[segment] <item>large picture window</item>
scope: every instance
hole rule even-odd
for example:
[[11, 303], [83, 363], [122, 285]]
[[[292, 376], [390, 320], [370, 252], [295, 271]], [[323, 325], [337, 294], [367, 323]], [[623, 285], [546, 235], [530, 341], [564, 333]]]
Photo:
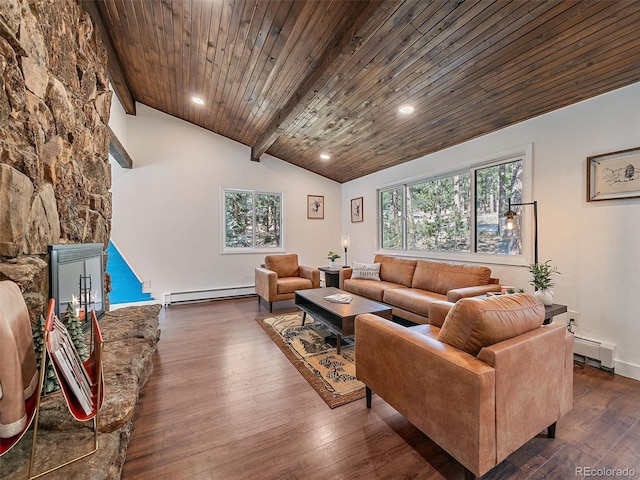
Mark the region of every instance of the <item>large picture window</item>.
[[282, 195], [278, 193], [271, 193], [231, 189], [224, 189], [224, 230], [225, 234], [224, 241], [224, 247], [226, 251], [253, 249], [282, 249]]
[[379, 191], [380, 219], [380, 248], [409, 252], [435, 252], [472, 255], [523, 255], [522, 232], [518, 225], [514, 230], [507, 231], [504, 215], [508, 208], [509, 199], [514, 203], [522, 203], [523, 197], [526, 152], [521, 155], [512, 155], [469, 167], [464, 170], [386, 188]]

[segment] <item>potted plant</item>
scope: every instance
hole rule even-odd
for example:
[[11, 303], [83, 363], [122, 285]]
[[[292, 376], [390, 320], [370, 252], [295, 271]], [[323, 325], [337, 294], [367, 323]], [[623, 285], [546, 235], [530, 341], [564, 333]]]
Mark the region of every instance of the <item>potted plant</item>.
[[551, 260], [548, 260], [543, 263], [534, 263], [527, 265], [527, 267], [532, 275], [532, 279], [529, 283], [535, 287], [534, 295], [540, 299], [543, 304], [548, 306], [552, 305], [554, 292], [551, 289], [554, 285], [552, 278], [552, 274], [559, 273], [557, 267], [551, 264]]
[[339, 254], [335, 253], [336, 252], [329, 251], [328, 255], [329, 265], [330, 268], [337, 268], [337, 265], [335, 261], [336, 260], [340, 258], [341, 258]]

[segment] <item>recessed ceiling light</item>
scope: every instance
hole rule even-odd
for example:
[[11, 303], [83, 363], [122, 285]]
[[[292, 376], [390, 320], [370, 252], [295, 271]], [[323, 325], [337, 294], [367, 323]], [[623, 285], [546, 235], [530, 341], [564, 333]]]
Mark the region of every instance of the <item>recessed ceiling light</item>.
[[192, 97], [192, 101], [197, 104], [200, 105], [204, 105], [204, 100], [198, 97], [194, 97], [196, 96]]
[[332, 157], [329, 154], [325, 153], [321, 153], [320, 156], [321, 159], [326, 160], [328, 160]]
[[414, 113], [415, 109], [412, 105], [403, 105], [398, 108], [398, 111], [402, 114], [408, 115]]

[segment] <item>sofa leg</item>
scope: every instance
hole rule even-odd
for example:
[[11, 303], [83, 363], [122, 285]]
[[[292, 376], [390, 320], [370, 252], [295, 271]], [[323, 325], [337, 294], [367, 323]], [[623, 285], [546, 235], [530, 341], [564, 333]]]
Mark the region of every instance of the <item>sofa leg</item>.
[[464, 479], [467, 480], [476, 480], [476, 476], [469, 470], [465, 467], [463, 467], [464, 469]]
[[271, 314], [273, 311], [273, 302], [269, 302], [269, 310]]
[[368, 387], [366, 385], [365, 389], [366, 395], [366, 404], [367, 408], [371, 408], [372, 400], [372, 390]]
[[553, 423], [553, 424], [549, 426], [547, 430], [547, 434], [548, 438], [550, 438], [554, 439], [556, 434], [556, 422]]

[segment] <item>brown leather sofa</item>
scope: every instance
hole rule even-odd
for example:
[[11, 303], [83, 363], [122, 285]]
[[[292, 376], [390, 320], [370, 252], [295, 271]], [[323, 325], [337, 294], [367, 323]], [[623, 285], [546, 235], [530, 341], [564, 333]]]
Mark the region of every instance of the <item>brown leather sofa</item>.
[[267, 255], [265, 258], [265, 263], [255, 269], [255, 289], [258, 296], [258, 301], [260, 305], [261, 298], [269, 302], [270, 312], [272, 312], [273, 302], [292, 299], [295, 297], [295, 291], [320, 287], [320, 273], [317, 268], [299, 265], [297, 254], [286, 254], [282, 255]]
[[377, 394], [464, 466], [466, 479], [483, 475], [546, 428], [550, 437], [555, 437], [555, 423], [573, 407], [573, 336], [560, 324], [543, 325], [544, 306], [529, 293], [493, 297], [462, 299], [454, 305], [440, 304], [435, 306], [441, 314], [451, 307], [445, 318], [435, 313], [430, 316], [432, 323], [407, 328], [372, 314], [356, 316], [356, 375], [367, 387], [367, 406], [371, 408], [371, 392]]
[[408, 259], [379, 254], [374, 257], [374, 263], [380, 263], [380, 281], [365, 279], [352, 279], [353, 268], [344, 268], [340, 275], [340, 289], [392, 306], [392, 315], [420, 324], [428, 323], [429, 307], [433, 302], [442, 301], [455, 302], [462, 298], [478, 296], [491, 292], [500, 292], [499, 280], [491, 277], [491, 270], [485, 266], [476, 266], [424, 260]]

